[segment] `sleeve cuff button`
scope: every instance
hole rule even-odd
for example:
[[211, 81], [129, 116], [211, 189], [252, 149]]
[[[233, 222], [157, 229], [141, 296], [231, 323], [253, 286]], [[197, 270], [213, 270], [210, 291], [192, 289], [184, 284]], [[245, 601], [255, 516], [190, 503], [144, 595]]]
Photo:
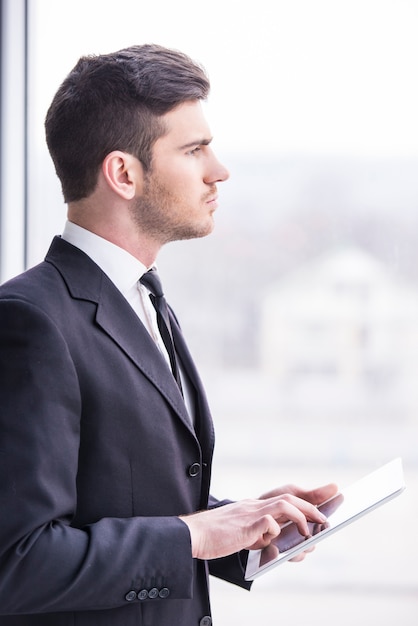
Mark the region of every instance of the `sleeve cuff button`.
[[136, 599], [137, 595], [135, 591], [131, 590], [125, 596], [125, 600], [129, 602], [131, 602]]

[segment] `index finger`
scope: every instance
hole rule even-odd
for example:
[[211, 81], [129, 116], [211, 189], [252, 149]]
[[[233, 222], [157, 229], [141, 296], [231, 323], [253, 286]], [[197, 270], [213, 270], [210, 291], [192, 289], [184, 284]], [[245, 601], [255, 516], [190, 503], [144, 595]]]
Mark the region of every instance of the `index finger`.
[[297, 526], [298, 530], [301, 535], [306, 537], [310, 536], [308, 521], [322, 524], [326, 522], [326, 518], [314, 505], [303, 499], [291, 494], [285, 494], [285, 495], [270, 499], [266, 501], [272, 507], [268, 514], [272, 515], [277, 522], [282, 525], [290, 521], [294, 522]]

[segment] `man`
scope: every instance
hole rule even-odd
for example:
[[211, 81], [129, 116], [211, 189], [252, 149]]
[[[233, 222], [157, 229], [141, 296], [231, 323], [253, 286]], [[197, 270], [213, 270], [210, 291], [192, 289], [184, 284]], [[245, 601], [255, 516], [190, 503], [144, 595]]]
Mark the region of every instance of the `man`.
[[207, 580], [208, 572], [247, 588], [243, 575], [247, 549], [265, 546], [280, 532], [280, 524], [293, 519], [304, 536], [308, 534], [307, 520], [325, 521], [314, 505], [335, 494], [334, 484], [309, 492], [288, 486], [256, 500], [233, 503], [216, 501], [209, 493], [214, 437], [206, 396], [173, 312], [166, 309], [153, 266], [161, 246], [174, 240], [205, 236], [212, 231], [218, 184], [229, 176], [211, 149], [211, 134], [200, 105], [210, 89], [205, 72], [185, 55], [155, 45], [131, 47], [113, 54], [82, 58], [57, 91], [46, 118], [46, 137], [68, 207], [68, 220], [62, 236], [54, 239], [44, 262], [0, 288], [0, 478], [0, 626], [208, 626], [211, 622]]

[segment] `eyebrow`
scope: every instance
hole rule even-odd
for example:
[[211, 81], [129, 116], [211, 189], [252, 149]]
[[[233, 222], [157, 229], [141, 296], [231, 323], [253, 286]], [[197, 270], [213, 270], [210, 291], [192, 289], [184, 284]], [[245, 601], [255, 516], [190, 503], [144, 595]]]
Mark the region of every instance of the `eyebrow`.
[[205, 138], [196, 140], [183, 145], [179, 147], [179, 150], [183, 150], [194, 146], [203, 145], [209, 145], [212, 141], [212, 137], [208, 138]]

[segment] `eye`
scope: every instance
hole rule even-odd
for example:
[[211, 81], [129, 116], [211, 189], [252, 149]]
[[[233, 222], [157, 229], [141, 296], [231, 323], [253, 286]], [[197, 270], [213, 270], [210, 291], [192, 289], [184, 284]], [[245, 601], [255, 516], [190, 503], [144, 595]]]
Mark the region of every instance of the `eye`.
[[195, 155], [199, 152], [201, 151], [201, 146], [197, 146], [191, 150], [186, 153], [190, 155]]

